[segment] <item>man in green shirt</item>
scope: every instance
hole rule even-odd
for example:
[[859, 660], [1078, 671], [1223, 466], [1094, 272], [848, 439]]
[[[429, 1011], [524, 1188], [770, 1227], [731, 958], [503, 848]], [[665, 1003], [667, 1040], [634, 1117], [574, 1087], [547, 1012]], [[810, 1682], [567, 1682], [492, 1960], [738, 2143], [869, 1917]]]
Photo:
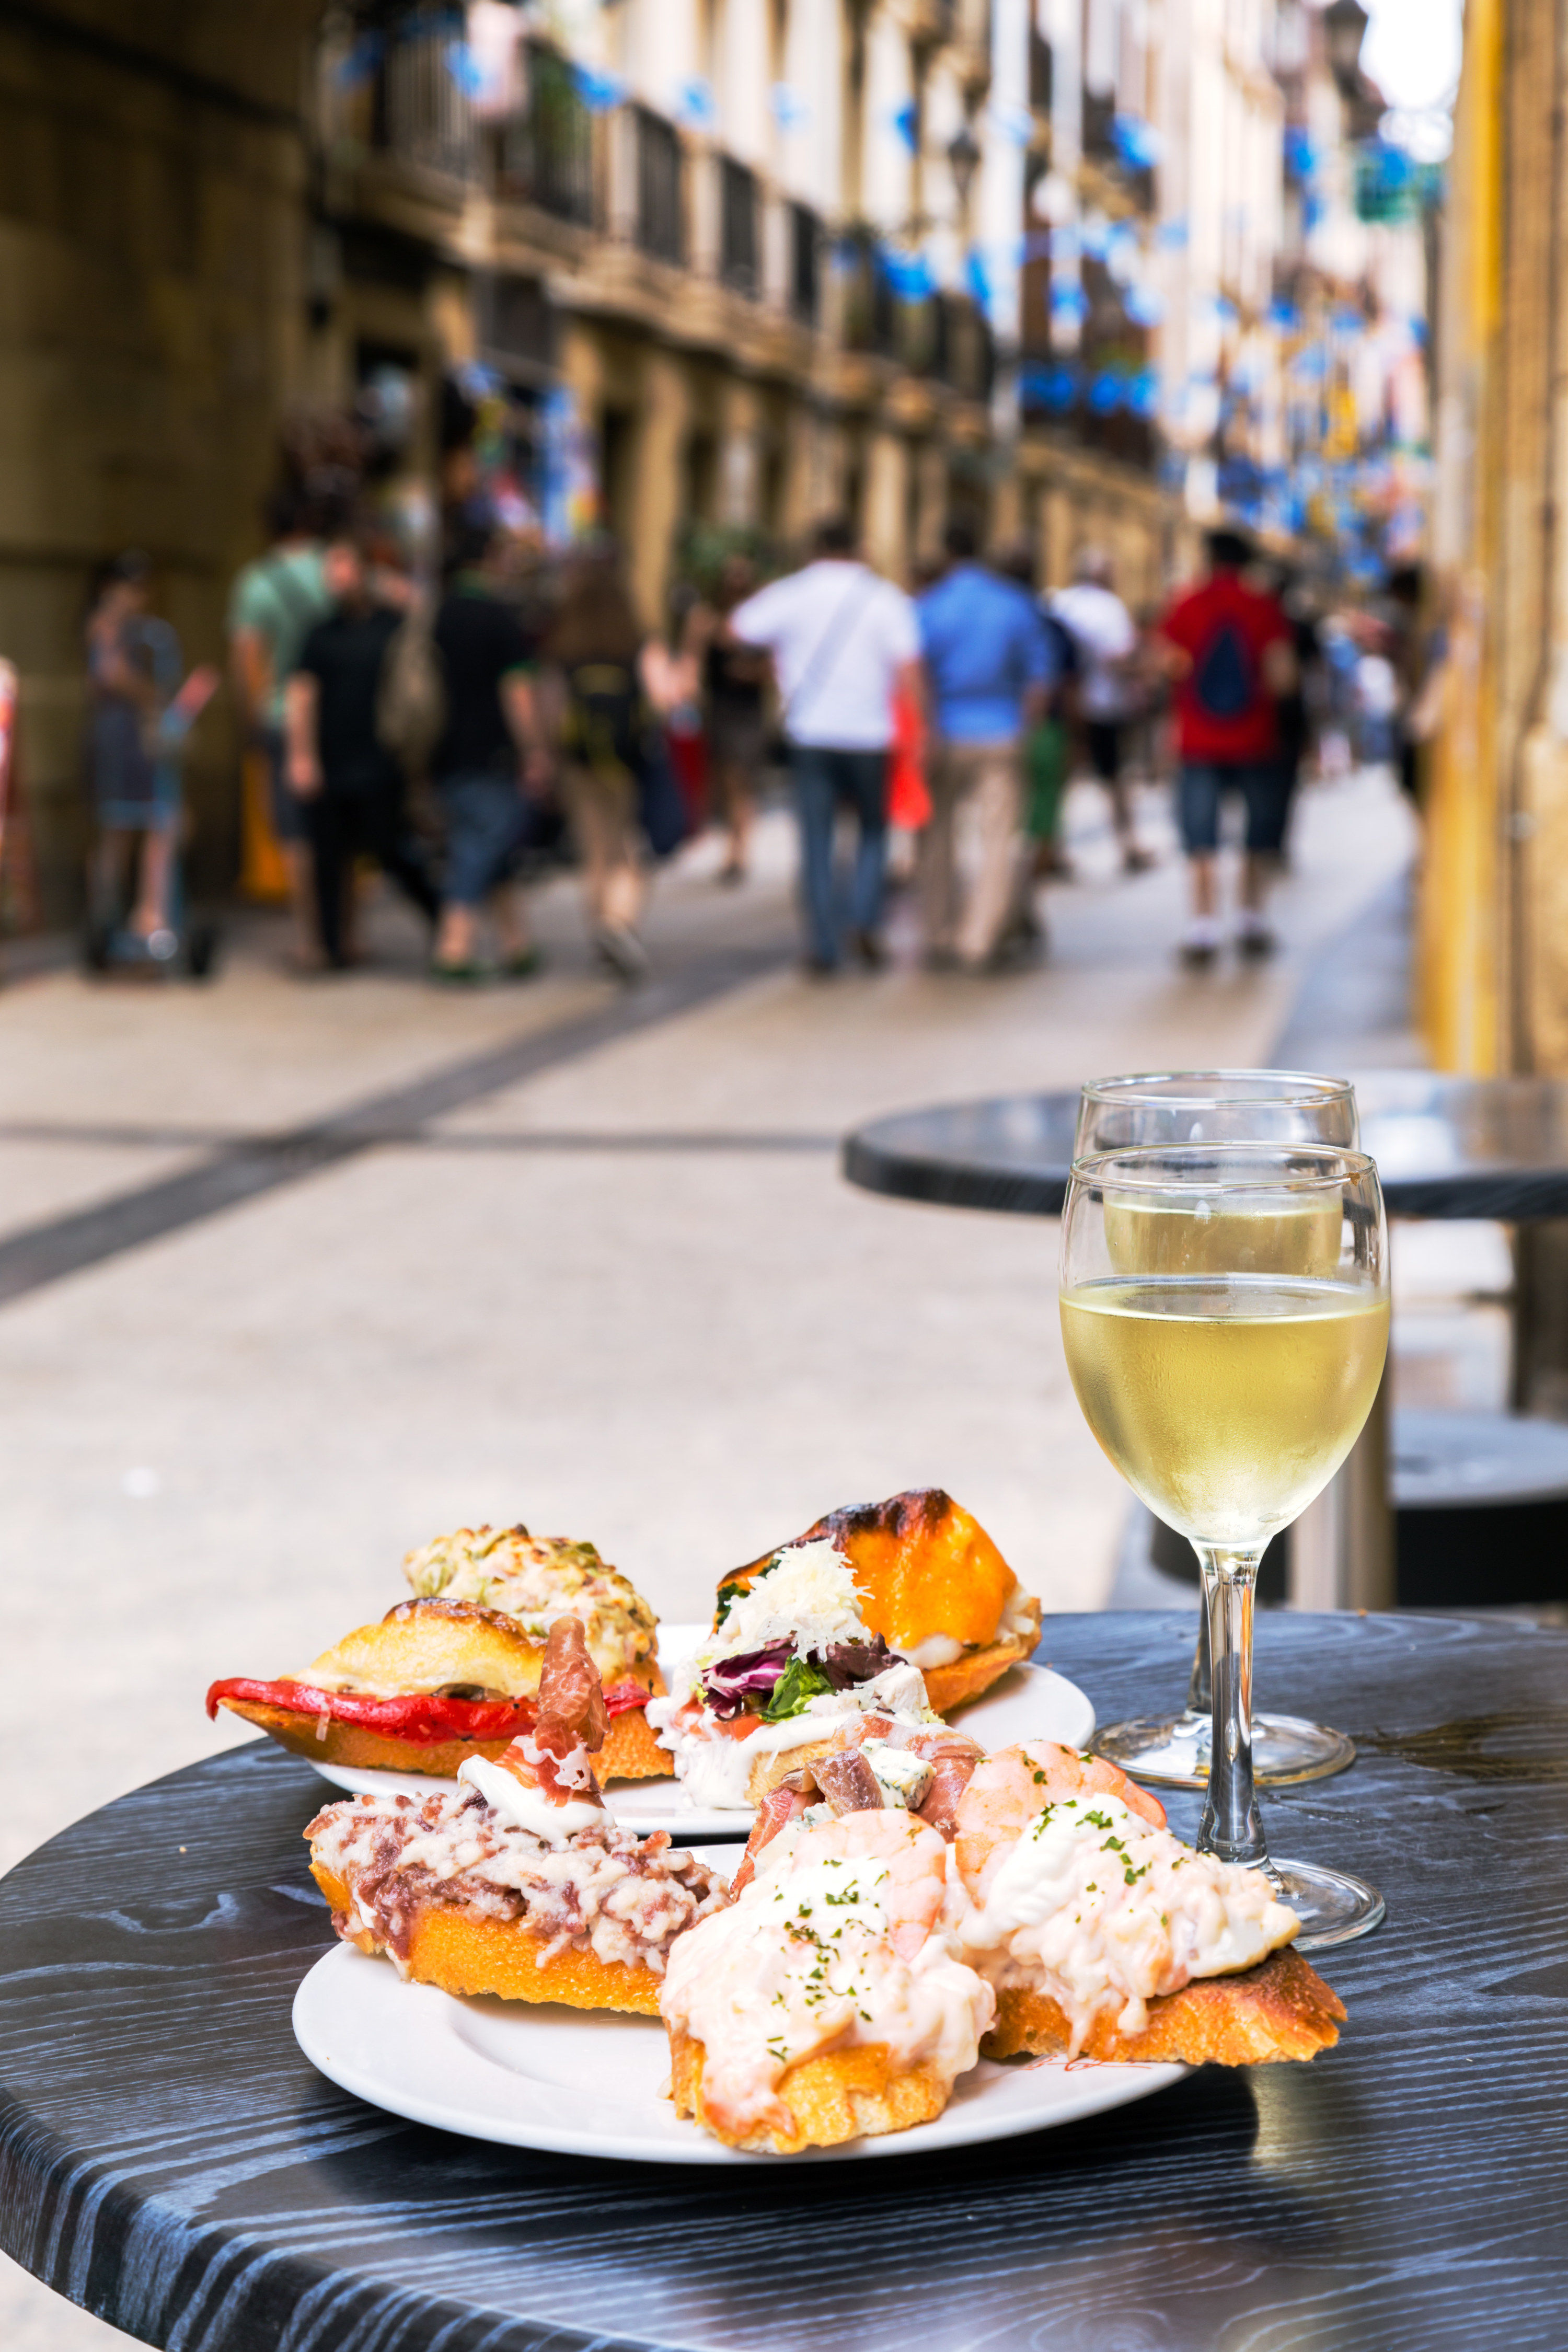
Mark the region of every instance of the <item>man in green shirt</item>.
[[295, 492], [284, 491], [273, 500], [268, 513], [273, 542], [267, 554], [244, 567], [234, 582], [228, 614], [231, 673], [240, 711], [251, 740], [266, 760], [271, 824], [287, 869], [300, 962], [319, 962], [321, 950], [313, 929], [310, 855], [301, 804], [285, 783], [284, 693], [310, 628], [328, 612], [331, 602], [324, 582], [322, 548]]

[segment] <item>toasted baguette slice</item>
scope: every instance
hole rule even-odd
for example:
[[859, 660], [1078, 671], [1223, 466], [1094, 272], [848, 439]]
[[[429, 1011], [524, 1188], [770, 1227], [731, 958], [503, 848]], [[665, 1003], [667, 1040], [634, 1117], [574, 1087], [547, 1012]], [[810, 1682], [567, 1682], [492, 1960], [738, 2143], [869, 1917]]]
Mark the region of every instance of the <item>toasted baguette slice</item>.
[[507, 1698], [532, 1695], [538, 1687], [544, 1648], [513, 1618], [477, 1603], [418, 1598], [395, 1604], [381, 1621], [355, 1629], [316, 1659], [299, 1677], [302, 1683], [399, 1696], [467, 1686]]
[[[1247, 1972], [1194, 1980], [1178, 1991], [1149, 2001], [1149, 2023], [1140, 2034], [1122, 2035], [1116, 2028], [1116, 2011], [1107, 2010], [1095, 2021], [1080, 2054], [1095, 2060], [1236, 2065], [1310, 2058], [1338, 2042], [1337, 2024], [1347, 2017], [1343, 2003], [1300, 1954], [1286, 1946]], [[995, 2024], [981, 2044], [983, 2056], [993, 2059], [1062, 2053], [1071, 2045], [1068, 2018], [1054, 1998], [1030, 1988], [999, 1988]]]
[[[392, 1738], [357, 1726], [315, 1716], [235, 1697], [223, 1697], [218, 1704], [268, 1733], [283, 1747], [312, 1761], [352, 1770], [385, 1770], [437, 1779], [453, 1779], [468, 1756], [499, 1759], [510, 1743], [510, 1738], [486, 1741], [453, 1739], [429, 1744]], [[595, 1772], [601, 1782], [667, 1776], [673, 1772], [673, 1758], [657, 1743], [642, 1706], [626, 1709], [612, 1717], [605, 1747], [595, 1759]], [[652, 1692], [662, 1691], [662, 1677], [654, 1670]]]
[[930, 1703], [937, 1713], [947, 1717], [984, 1695], [1016, 1664], [1029, 1659], [1040, 1638], [1040, 1602], [1032, 1596], [1022, 1596], [1018, 1606], [1031, 1612], [1030, 1623], [1024, 1632], [965, 1652], [952, 1664], [922, 1669]]
[[[522, 1923], [486, 1917], [437, 1904], [422, 1906], [416, 1919], [403, 1971], [406, 1977], [457, 1995], [491, 1994], [509, 2000], [658, 2015], [660, 1980], [646, 1966], [606, 1962], [592, 1951], [570, 1947], [542, 1961], [542, 1943]], [[352, 1895], [347, 1883], [313, 1861], [312, 1874], [335, 1915], [343, 1919], [345, 1938], [370, 1956], [389, 1952], [389, 1948], [352, 1915]]]
[[693, 2118], [723, 2144], [743, 2149], [794, 2154], [808, 2147], [829, 2147], [859, 2137], [904, 2130], [939, 2116], [948, 2103], [949, 2090], [935, 2069], [923, 2065], [900, 2073], [890, 2070], [887, 2044], [864, 2044], [816, 2054], [786, 2069], [775, 2094], [792, 2116], [795, 2132], [784, 2136], [761, 2126], [743, 2137], [721, 2128], [707, 2113], [701, 2093], [706, 2048], [679, 2027], [669, 2026], [672, 2097], [678, 2116]]
[[[642, 1780], [674, 1775], [673, 1753], [660, 1745], [648, 1722], [644, 1706], [635, 1706], [611, 1716], [605, 1744], [595, 1759], [595, 1772], [602, 1784], [616, 1780]], [[654, 1666], [650, 1678], [650, 1695], [664, 1696], [666, 1687], [661, 1672]]]

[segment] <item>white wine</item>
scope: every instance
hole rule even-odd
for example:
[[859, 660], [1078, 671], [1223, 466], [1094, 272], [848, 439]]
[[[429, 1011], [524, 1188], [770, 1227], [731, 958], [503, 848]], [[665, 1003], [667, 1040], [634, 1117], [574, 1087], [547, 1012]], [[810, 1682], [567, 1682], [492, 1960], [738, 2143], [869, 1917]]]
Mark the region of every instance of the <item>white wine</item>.
[[1344, 1209], [1337, 1192], [1328, 1200], [1309, 1197], [1268, 1207], [1218, 1207], [1117, 1193], [1108, 1185], [1103, 1212], [1107, 1255], [1117, 1275], [1127, 1278], [1179, 1275], [1252, 1275], [1332, 1280], [1340, 1266]]
[[1137, 1494], [1165, 1521], [1195, 1540], [1227, 1549], [1257, 1549], [1300, 1512], [1325, 1486], [1358, 1435], [1376, 1393], [1387, 1349], [1388, 1300], [1363, 1286], [1285, 1277], [1178, 1276], [1140, 1280], [1097, 1279], [1061, 1295], [1060, 1310], [1068, 1368], [1080, 1405], [1101, 1447]]

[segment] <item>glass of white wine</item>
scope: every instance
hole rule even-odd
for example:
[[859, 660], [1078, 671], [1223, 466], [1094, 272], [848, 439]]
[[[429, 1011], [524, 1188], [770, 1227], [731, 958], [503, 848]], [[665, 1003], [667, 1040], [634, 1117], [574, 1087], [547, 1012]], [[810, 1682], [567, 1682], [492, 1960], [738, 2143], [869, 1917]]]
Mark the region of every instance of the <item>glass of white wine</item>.
[[1068, 1369], [1081, 1407], [1101, 1447], [1146, 1505], [1191, 1539], [1199, 1554], [1212, 1661], [1211, 1755], [1199, 1848], [1266, 1869], [1304, 1924], [1299, 1945], [1312, 1949], [1364, 1933], [1384, 1916], [1383, 1898], [1362, 1880], [1313, 1864], [1270, 1861], [1254, 1788], [1251, 1713], [1253, 1601], [1258, 1565], [1268, 1542], [1319, 1494], [1351, 1448], [1369, 1412], [1383, 1372], [1390, 1322], [1386, 1231], [1376, 1168], [1365, 1154], [1328, 1146], [1252, 1143], [1142, 1146], [1076, 1161], [1063, 1213], [1060, 1313]]
[[[1317, 1143], [1359, 1149], [1359, 1120], [1353, 1085], [1342, 1077], [1297, 1071], [1223, 1069], [1130, 1074], [1093, 1081], [1081, 1090], [1074, 1158], [1113, 1150], [1194, 1142]], [[1159, 1785], [1202, 1787], [1208, 1777], [1212, 1698], [1206, 1618], [1202, 1612], [1185, 1707], [1179, 1713], [1110, 1725], [1096, 1737], [1095, 1748], [1124, 1769]], [[1254, 1772], [1260, 1785], [1285, 1785], [1319, 1779], [1343, 1769], [1355, 1759], [1354, 1743], [1339, 1729], [1293, 1716], [1258, 1713], [1253, 1722]], [[1323, 1236], [1311, 1210], [1303, 1210], [1295, 1229], [1298, 1255], [1306, 1265], [1321, 1253]], [[1142, 1229], [1151, 1258], [1158, 1257], [1163, 1228], [1157, 1217], [1131, 1221], [1122, 1237], [1124, 1259], [1137, 1257], [1132, 1239]]]

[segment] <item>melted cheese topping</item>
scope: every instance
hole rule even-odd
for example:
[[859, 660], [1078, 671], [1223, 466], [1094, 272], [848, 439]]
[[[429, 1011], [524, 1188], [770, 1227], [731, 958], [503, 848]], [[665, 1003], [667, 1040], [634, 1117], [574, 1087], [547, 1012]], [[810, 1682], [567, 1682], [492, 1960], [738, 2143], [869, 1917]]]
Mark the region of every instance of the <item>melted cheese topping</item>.
[[526, 1633], [542, 1646], [556, 1619], [572, 1614], [583, 1622], [590, 1653], [605, 1682], [615, 1683], [654, 1659], [658, 1622], [651, 1609], [626, 1577], [604, 1561], [592, 1543], [531, 1536], [522, 1528], [495, 1529], [487, 1526], [443, 1536], [405, 1558], [405, 1575], [416, 1595], [475, 1602], [516, 1618]]
[[730, 1910], [701, 1922], [673, 1947], [661, 2002], [662, 2015], [704, 2045], [703, 2103], [721, 2127], [744, 2135], [762, 2126], [787, 2133], [790, 2122], [775, 2093], [785, 2069], [827, 2047], [885, 2044], [895, 2072], [929, 2063], [950, 2083], [977, 2061], [979, 2042], [994, 2016], [994, 1996], [981, 1976], [957, 1958], [940, 1921], [946, 1887], [947, 1850], [934, 1831], [900, 1811], [851, 1815], [768, 1847], [754, 1879]]
[[1235, 1973], [1255, 1965], [1298, 1933], [1298, 1916], [1278, 1901], [1264, 1873], [1197, 1853], [1167, 1831], [1154, 1829], [1115, 1797], [1064, 1799], [1044, 1808], [1006, 1853], [978, 1905], [961, 1895], [956, 1903], [959, 1947], [996, 1985], [1028, 1984], [1058, 2000], [1068, 2019], [1075, 2054], [1100, 2012], [1114, 2006], [1120, 2031], [1130, 2035], [1144, 2030], [1149, 1999], [1178, 1990], [1192, 1979]]

